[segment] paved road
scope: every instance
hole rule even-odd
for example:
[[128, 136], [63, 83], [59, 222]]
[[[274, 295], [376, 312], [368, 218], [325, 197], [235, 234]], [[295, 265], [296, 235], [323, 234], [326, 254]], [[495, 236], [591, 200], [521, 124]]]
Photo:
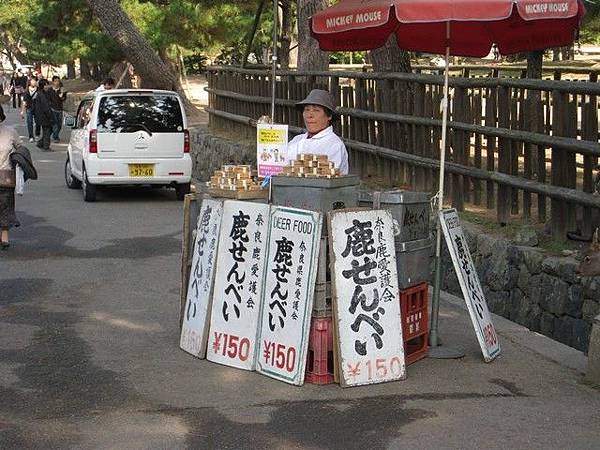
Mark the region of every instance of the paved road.
[[409, 367], [407, 381], [353, 389], [307, 385], [300, 389], [250, 373], [198, 360], [178, 350], [178, 297], [182, 207], [170, 190], [123, 189], [100, 192], [99, 203], [84, 204], [80, 191], [67, 190], [63, 182], [64, 147], [53, 146], [55, 151], [44, 154], [31, 146], [41, 176], [17, 202], [22, 227], [12, 233], [12, 248], [0, 254], [0, 449], [94, 449], [267, 448], [271, 449], [438, 448], [597, 448], [600, 441], [600, 393], [580, 383], [583, 355], [496, 317], [504, 355], [492, 364], [483, 363], [472, 329], [463, 308], [447, 302], [442, 312], [441, 328], [445, 341], [465, 347], [466, 358], [448, 361], [427, 359]]

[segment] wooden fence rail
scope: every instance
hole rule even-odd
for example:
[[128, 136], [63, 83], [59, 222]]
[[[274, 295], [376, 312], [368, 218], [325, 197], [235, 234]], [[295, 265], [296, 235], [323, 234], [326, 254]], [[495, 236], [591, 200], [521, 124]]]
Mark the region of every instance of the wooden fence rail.
[[[581, 230], [585, 235], [591, 233], [594, 210], [600, 215], [600, 197], [594, 194], [594, 175], [600, 155], [598, 140], [598, 101], [600, 86], [597, 82], [451, 77], [450, 82], [452, 97], [449, 107], [449, 131], [447, 191], [452, 205], [460, 210], [469, 204], [496, 211], [498, 222], [507, 223], [513, 217], [550, 223], [554, 237], [564, 238], [567, 231]], [[302, 72], [277, 71], [275, 122], [289, 124], [293, 133], [301, 132], [302, 114], [294, 105], [314, 88], [328, 89], [340, 107], [335, 129], [344, 139], [349, 150], [351, 172], [380, 186], [409, 186], [413, 189], [436, 192], [441, 136], [441, 103], [443, 79], [440, 75], [335, 71], [327, 72]], [[232, 130], [247, 137], [254, 137], [253, 120], [270, 113], [270, 97], [271, 75], [269, 71], [217, 66], [208, 69], [210, 127]]]

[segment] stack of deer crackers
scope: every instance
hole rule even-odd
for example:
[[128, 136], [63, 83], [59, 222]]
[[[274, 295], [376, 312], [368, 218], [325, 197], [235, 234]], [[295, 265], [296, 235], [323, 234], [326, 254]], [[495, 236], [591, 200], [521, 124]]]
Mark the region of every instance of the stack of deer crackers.
[[252, 174], [251, 166], [247, 165], [224, 165], [220, 170], [216, 170], [207, 185], [210, 189], [216, 189], [232, 191], [260, 191], [262, 186], [253, 179]]
[[297, 177], [314, 178], [334, 178], [340, 176], [340, 171], [336, 168], [334, 163], [328, 159], [327, 155], [304, 154], [300, 154], [297, 159], [290, 162], [289, 165], [284, 167], [282, 172], [278, 175]]

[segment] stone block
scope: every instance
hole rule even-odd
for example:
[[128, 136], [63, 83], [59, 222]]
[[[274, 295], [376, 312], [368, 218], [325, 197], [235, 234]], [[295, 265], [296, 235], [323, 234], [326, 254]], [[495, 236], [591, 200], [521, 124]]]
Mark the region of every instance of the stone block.
[[483, 257], [487, 257], [491, 256], [494, 252], [494, 246], [497, 240], [497, 239], [484, 233], [479, 233], [477, 236], [477, 243], [478, 253], [482, 255]]
[[543, 252], [537, 249], [528, 249], [528, 251], [523, 251], [522, 256], [523, 262], [526, 266], [529, 272], [533, 275], [541, 273], [542, 269], [542, 264], [546, 256]]
[[542, 274], [541, 285], [541, 297], [539, 303], [542, 308], [547, 311], [559, 316], [565, 314], [566, 312], [568, 301], [568, 289], [569, 285], [565, 282], [558, 278], [547, 274]]
[[541, 312], [540, 318], [539, 331], [543, 334], [552, 338], [555, 324], [555, 316], [547, 312]]
[[569, 286], [568, 291], [566, 310], [566, 314], [572, 317], [577, 318], [582, 318], [583, 293], [583, 289], [581, 285], [574, 284]]
[[592, 320], [596, 315], [600, 314], [600, 303], [592, 299], [586, 298], [583, 303], [582, 308], [582, 315], [583, 319], [588, 320]]
[[510, 309], [510, 296], [509, 292], [505, 291], [492, 291], [484, 287], [484, 293], [488, 306], [491, 312], [500, 315], [504, 317], [508, 317]]
[[556, 340], [567, 345], [571, 345], [572, 337], [573, 323], [572, 322], [576, 319], [566, 316], [561, 317], [554, 317], [554, 328], [551, 336]]
[[509, 314], [509, 318], [514, 321], [524, 326], [528, 326], [528, 316], [531, 309], [531, 305], [529, 300], [520, 289], [516, 288], [511, 291], [510, 298], [510, 304], [511, 306]]
[[538, 246], [539, 242], [537, 234], [535, 230], [531, 228], [523, 227], [516, 234], [515, 241], [518, 245], [532, 247]]
[[591, 329], [591, 324], [581, 319], [575, 319], [572, 323], [572, 331], [571, 346], [585, 353], [588, 351], [589, 337]]
[[517, 281], [517, 287], [523, 291], [523, 292], [527, 292], [530, 287], [530, 281], [532, 277], [525, 264], [521, 264], [519, 267], [519, 273]]
[[525, 326], [526, 326], [531, 330], [536, 331], [540, 331], [541, 325], [540, 326], [541, 318], [543, 312], [541, 308], [540, 308], [538, 304], [532, 304], [528, 313]]
[[600, 315], [595, 317], [593, 322], [589, 340], [588, 351], [588, 368], [585, 377], [586, 382], [600, 387]]
[[525, 292], [533, 304], [540, 303], [542, 294], [542, 274], [538, 275], [532, 275], [529, 281], [529, 285]]
[[592, 299], [600, 300], [600, 276], [593, 277], [582, 277], [581, 282], [584, 289], [584, 297]]
[[547, 273], [559, 277], [569, 283], [575, 283], [577, 279], [576, 269], [580, 262], [571, 257], [546, 257], [542, 263], [542, 270]]

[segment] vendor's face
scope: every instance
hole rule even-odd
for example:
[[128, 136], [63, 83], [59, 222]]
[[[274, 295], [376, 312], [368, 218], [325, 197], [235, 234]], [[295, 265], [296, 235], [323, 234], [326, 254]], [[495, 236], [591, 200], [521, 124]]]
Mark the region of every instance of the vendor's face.
[[326, 109], [320, 106], [316, 105], [305, 105], [303, 112], [303, 117], [306, 128], [309, 134], [315, 134], [321, 131], [326, 128], [330, 125], [331, 118], [328, 113]]

